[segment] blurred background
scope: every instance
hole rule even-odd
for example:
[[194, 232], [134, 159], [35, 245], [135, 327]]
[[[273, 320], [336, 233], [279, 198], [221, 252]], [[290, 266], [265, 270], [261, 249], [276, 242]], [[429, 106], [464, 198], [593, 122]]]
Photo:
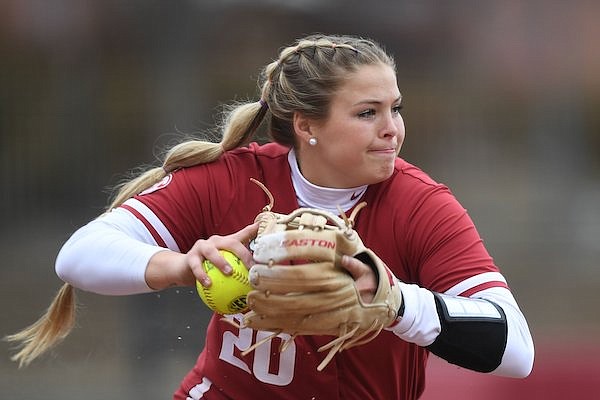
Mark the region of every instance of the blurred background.
[[[279, 49], [298, 37], [315, 32], [349, 34], [371, 37], [384, 45], [396, 58], [407, 136], [401, 155], [450, 187], [469, 212], [529, 320], [538, 355], [532, 376], [525, 380], [502, 379], [465, 371], [434, 358], [430, 362], [425, 399], [535, 399], [591, 398], [599, 391], [600, 207], [600, 2], [548, 0], [457, 1], [261, 0], [180, 0], [102, 0], [1, 0], [0, 23], [0, 255], [4, 263], [0, 269], [1, 336], [12, 333], [37, 319], [61, 285], [52, 268], [59, 247], [75, 229], [103, 212], [111, 189], [132, 168], [156, 163], [162, 149], [183, 137], [211, 128], [222, 105], [236, 99], [257, 98], [256, 81], [261, 68], [276, 57]], [[104, 297], [79, 291], [79, 324], [70, 337], [52, 352], [22, 371], [10, 360], [10, 345], [0, 343], [0, 393], [2, 398], [53, 399], [168, 399], [202, 348], [208, 312], [193, 290], [172, 289], [161, 293], [126, 297]]]

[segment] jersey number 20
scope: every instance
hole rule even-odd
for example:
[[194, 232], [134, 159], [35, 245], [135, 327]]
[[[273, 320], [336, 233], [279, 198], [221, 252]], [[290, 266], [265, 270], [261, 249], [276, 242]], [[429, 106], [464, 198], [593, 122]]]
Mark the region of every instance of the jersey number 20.
[[[254, 331], [250, 328], [241, 328], [236, 336], [232, 331], [226, 331], [223, 335], [222, 345], [219, 358], [249, 373], [251, 373], [259, 380], [263, 382], [275, 385], [282, 386], [288, 385], [292, 381], [294, 372], [296, 349], [295, 343], [292, 341], [286, 349], [278, 356], [279, 364], [276, 369], [271, 364], [272, 360], [271, 355], [274, 352], [278, 353], [278, 349], [272, 350], [273, 342], [270, 340], [257, 347], [253, 352], [254, 356], [251, 368], [245, 361], [235, 355], [235, 349], [243, 351], [252, 345], [253, 335]], [[271, 335], [273, 332], [260, 331], [256, 331], [256, 341], [259, 341]], [[238, 324], [242, 323], [241, 315], [233, 315], [228, 317], [235, 319]], [[277, 337], [282, 340], [289, 339], [290, 335], [280, 333]]]

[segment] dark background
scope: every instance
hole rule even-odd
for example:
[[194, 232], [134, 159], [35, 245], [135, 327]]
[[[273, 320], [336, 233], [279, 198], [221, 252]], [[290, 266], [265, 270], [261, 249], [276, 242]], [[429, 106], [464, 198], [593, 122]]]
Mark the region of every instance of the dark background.
[[[597, 369], [600, 286], [600, 56], [600, 3], [592, 1], [531, 0], [472, 1], [238, 0], [216, 1], [102, 0], [2, 0], [0, 18], [0, 257], [1, 336], [12, 333], [37, 319], [61, 285], [52, 268], [59, 247], [75, 229], [104, 211], [111, 188], [132, 168], [155, 163], [162, 149], [180, 138], [212, 127], [221, 105], [236, 99], [256, 99], [258, 71], [297, 37], [316, 32], [369, 36], [383, 44], [396, 58], [407, 136], [401, 155], [451, 187], [474, 220], [488, 248], [505, 275], [531, 326], [538, 352], [533, 375], [526, 381], [492, 379], [433, 360], [426, 398], [443, 392], [445, 399], [505, 398], [507, 391], [543, 399], [558, 397], [559, 387], [578, 387], [582, 395], [600, 387]], [[9, 344], [0, 344], [0, 393], [3, 398], [52, 399], [83, 399], [168, 398], [201, 350], [208, 312], [193, 290], [173, 289], [160, 293], [126, 297], [106, 297], [79, 292], [80, 311], [77, 328], [61, 346], [23, 371], [9, 360]], [[476, 394], [484, 386], [487, 395]]]

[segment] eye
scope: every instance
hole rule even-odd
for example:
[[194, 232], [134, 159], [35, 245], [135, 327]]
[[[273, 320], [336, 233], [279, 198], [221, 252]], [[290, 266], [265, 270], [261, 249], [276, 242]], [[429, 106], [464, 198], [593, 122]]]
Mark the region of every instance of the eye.
[[392, 108], [392, 112], [396, 114], [400, 114], [400, 112], [403, 108], [403, 105], [399, 104], [400, 105], [397, 105]]
[[375, 114], [376, 113], [374, 109], [367, 109], [367, 110], [360, 112], [358, 115], [359, 118], [372, 118]]

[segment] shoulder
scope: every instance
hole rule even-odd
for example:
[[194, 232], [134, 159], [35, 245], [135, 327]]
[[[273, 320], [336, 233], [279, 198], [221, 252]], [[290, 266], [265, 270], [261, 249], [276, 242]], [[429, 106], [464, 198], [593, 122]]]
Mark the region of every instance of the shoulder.
[[398, 160], [397, 165], [398, 169], [392, 186], [392, 191], [401, 198], [404, 206], [412, 211], [406, 216], [412, 218], [419, 214], [427, 214], [441, 218], [446, 218], [450, 215], [462, 216], [466, 213], [465, 209], [448, 186], [434, 179], [430, 175], [419, 168], [403, 160]]
[[370, 186], [366, 193], [365, 200], [369, 206], [361, 214], [372, 213], [371, 218], [377, 218], [383, 221], [395, 221], [395, 229], [402, 226], [402, 230], [408, 230], [415, 227], [414, 221], [422, 216], [443, 218], [443, 213], [457, 211], [462, 214], [464, 210], [446, 185], [438, 182], [420, 168], [400, 158], [397, 158], [392, 176], [383, 182]]
[[446, 185], [438, 182], [425, 172], [414, 165], [398, 157], [393, 175], [385, 181], [370, 187], [365, 198], [370, 207], [380, 218], [393, 220], [397, 222], [396, 227], [401, 226], [403, 230], [420, 229], [424, 219], [430, 223], [444, 219], [451, 215], [463, 216], [466, 211]]
[[406, 205], [421, 201], [435, 193], [441, 193], [450, 194], [450, 191], [446, 185], [438, 182], [420, 168], [408, 162], [401, 158], [396, 159], [394, 172], [390, 178], [383, 182], [374, 186], [374, 191], [377, 198], [383, 199], [387, 199], [397, 205], [399, 200], [406, 209]]
[[397, 158], [395, 164], [395, 171], [392, 179], [405, 185], [424, 189], [433, 187], [444, 186], [436, 181], [428, 174], [418, 167], [401, 158]]

